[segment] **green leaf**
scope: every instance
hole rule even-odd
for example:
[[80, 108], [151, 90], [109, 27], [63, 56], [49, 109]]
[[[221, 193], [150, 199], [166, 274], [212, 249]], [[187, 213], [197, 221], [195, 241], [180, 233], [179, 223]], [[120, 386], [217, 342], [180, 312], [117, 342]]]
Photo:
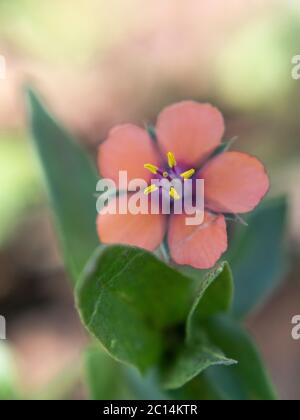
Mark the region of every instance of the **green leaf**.
[[200, 284], [200, 287], [198, 293], [188, 317], [187, 322], [187, 334], [188, 338], [193, 338], [193, 325], [197, 326], [204, 320], [213, 315], [220, 313], [229, 311], [233, 300], [233, 281], [231, 271], [228, 263], [223, 262], [205, 276]]
[[[206, 378], [206, 373], [211, 369], [209, 368], [204, 372], [185, 384], [183, 387], [173, 390], [168, 391], [170, 395], [173, 399], [186, 400], [214, 400], [212, 401], [221, 400], [225, 400], [224, 396], [218, 388], [216, 384]], [[217, 366], [216, 369], [220, 369]]]
[[114, 359], [106, 352], [98, 346], [92, 345], [83, 353], [84, 361], [85, 381], [87, 386], [89, 398], [93, 400], [159, 400], [165, 400], [171, 397], [162, 391], [155, 371], [151, 371], [146, 376], [142, 376], [137, 369], [132, 367], [123, 365]]
[[168, 355], [167, 366], [164, 370], [163, 377], [164, 386], [169, 389], [175, 389], [182, 386], [206, 369], [213, 365], [230, 365], [236, 363], [235, 361], [227, 358], [222, 351], [221, 351], [208, 340], [205, 333], [201, 327], [203, 321], [213, 315], [228, 311], [231, 306], [233, 291], [233, 283], [229, 265], [224, 262], [218, 267], [206, 275], [201, 281], [197, 296], [187, 318], [186, 327], [186, 339], [184, 343], [179, 345], [179, 349], [175, 349], [173, 357]]
[[228, 151], [235, 142], [237, 139], [237, 137], [233, 137], [233, 138], [226, 140], [225, 140], [218, 146], [216, 148], [211, 155], [210, 158], [211, 159], [223, 153]]
[[157, 141], [157, 136], [155, 128], [156, 127], [151, 124], [147, 124], [146, 127], [146, 129], [150, 137], [153, 141]]
[[88, 259], [99, 243], [96, 233], [95, 223], [96, 217], [96, 205], [94, 195], [96, 187], [97, 175], [95, 168], [84, 151], [45, 109], [41, 101], [35, 93], [29, 89], [27, 93], [28, 112], [34, 145], [38, 154], [46, 182], [47, 189], [54, 213], [56, 223], [67, 267], [76, 282]]
[[224, 399], [239, 400], [272, 400], [276, 399], [276, 394], [264, 367], [258, 352], [247, 333], [233, 320], [228, 317], [223, 316], [219, 316], [210, 319], [205, 322], [205, 330], [210, 340], [230, 357], [238, 361], [237, 365], [227, 369], [223, 367], [213, 368], [208, 369], [204, 375], [204, 380], [214, 385], [224, 397]]
[[125, 380], [125, 374], [124, 376], [123, 366], [112, 358], [98, 346], [92, 346], [85, 350], [84, 355], [85, 380], [88, 390], [90, 399], [95, 400], [115, 400], [130, 399], [134, 397], [134, 393], [131, 393]]
[[282, 277], [286, 267], [284, 248], [284, 239], [286, 227], [287, 205], [285, 197], [268, 200], [247, 218], [248, 227], [239, 226], [230, 246], [230, 251], [226, 257], [230, 264], [232, 269], [235, 282], [235, 296], [233, 308], [233, 312], [236, 317], [241, 318], [245, 317], [256, 305], [263, 302], [277, 285]]
[[[196, 339], [195, 336], [192, 341], [188, 341], [177, 353], [174, 360], [170, 362], [163, 375], [163, 386], [167, 389], [175, 389], [181, 387], [198, 375], [210, 366], [219, 365], [225, 365], [229, 366], [235, 364], [236, 361], [225, 357], [224, 353], [210, 343], [201, 331], [193, 332], [198, 335]], [[202, 337], [199, 336], [201, 332]]]
[[124, 366], [123, 368], [125, 377], [127, 381], [127, 387], [135, 394], [133, 399], [148, 400], [169, 400], [170, 396], [167, 391], [162, 389], [156, 369], [151, 369], [148, 374], [142, 376], [138, 370], [132, 367]]
[[158, 361], [164, 349], [169, 329], [179, 323], [183, 323], [187, 315], [192, 298], [191, 297], [192, 281], [174, 269], [166, 265], [152, 254], [144, 250], [130, 247], [115, 245], [116, 246], [100, 247], [88, 265], [77, 289], [77, 305], [84, 323], [88, 330], [100, 341], [110, 354], [118, 360], [125, 362], [137, 367], [142, 372]]

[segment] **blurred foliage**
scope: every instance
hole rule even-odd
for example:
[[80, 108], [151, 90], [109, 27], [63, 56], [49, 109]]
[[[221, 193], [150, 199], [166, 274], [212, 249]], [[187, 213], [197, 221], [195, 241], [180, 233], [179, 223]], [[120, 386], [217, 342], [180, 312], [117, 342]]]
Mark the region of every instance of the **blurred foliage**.
[[40, 197], [40, 184], [34, 164], [27, 144], [22, 137], [2, 134], [0, 137], [0, 177], [1, 181], [0, 198], [0, 247], [8, 239], [30, 206], [38, 201]]
[[[92, 59], [96, 49], [100, 52], [112, 46], [125, 32], [131, 22], [130, 15], [134, 16], [136, 1], [123, 3], [117, 0], [112, 0], [108, 3], [103, 0], [76, 0], [76, 7], [68, 0], [54, 0], [50, 1], [26, 0], [13, 1], [8, 0], [0, 0], [0, 33], [3, 39], [7, 38], [15, 47], [28, 54], [57, 63], [61, 62], [70, 64], [71, 62], [84, 63], [87, 59]], [[126, 10], [126, 22], [122, 19]]]
[[41, 167], [53, 209], [56, 223], [62, 247], [72, 279], [76, 281], [92, 253], [99, 243], [95, 228], [96, 210], [94, 193], [98, 177], [95, 167], [78, 143], [74, 142], [72, 138], [52, 117], [45, 109], [36, 95], [29, 88], [27, 94], [28, 116], [35, 148], [41, 162]]
[[235, 296], [233, 310], [235, 317], [242, 318], [246, 316], [260, 304], [262, 304], [283, 278], [287, 268], [286, 236], [287, 224], [287, 202], [286, 197], [280, 197], [267, 200], [260, 205], [257, 209], [246, 217], [248, 226], [237, 226], [233, 239], [230, 244], [229, 250], [225, 258], [230, 262], [233, 272], [235, 280]]
[[0, 400], [6, 400], [17, 399], [18, 395], [18, 389], [16, 368], [14, 358], [10, 348], [5, 342], [0, 340]]
[[218, 95], [230, 106], [242, 111], [257, 110], [268, 107], [269, 111], [275, 109], [282, 108], [282, 102], [286, 99], [294, 83], [291, 74], [292, 65], [291, 61], [293, 56], [299, 53], [300, 21], [300, 12], [288, 13], [280, 8], [267, 16], [263, 16], [247, 24], [233, 34], [226, 46], [217, 57], [216, 74]]
[[95, 400], [135, 399], [135, 394], [130, 389], [125, 377], [125, 373], [121, 365], [112, 358], [98, 346], [92, 346], [86, 350], [84, 354], [84, 375], [89, 394], [90, 399]]
[[208, 319], [205, 325], [205, 329], [210, 339], [215, 345], [219, 346], [228, 354], [239, 362], [228, 369], [222, 366], [212, 367], [203, 373], [199, 380], [206, 384], [208, 389], [213, 388], [218, 392], [218, 399], [215, 395], [215, 399], [230, 400], [275, 400], [277, 397], [276, 393], [262, 362], [258, 351], [252, 340], [244, 329], [229, 317], [219, 316], [212, 319]]

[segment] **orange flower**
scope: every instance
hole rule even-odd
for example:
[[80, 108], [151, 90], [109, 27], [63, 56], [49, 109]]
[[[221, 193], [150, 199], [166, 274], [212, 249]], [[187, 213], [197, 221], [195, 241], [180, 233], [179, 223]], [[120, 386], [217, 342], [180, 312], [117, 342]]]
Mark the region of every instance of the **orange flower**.
[[[197, 226], [190, 226], [185, 223], [185, 215], [172, 214], [168, 216], [161, 214], [98, 214], [97, 229], [100, 240], [104, 243], [118, 243], [141, 247], [153, 251], [161, 244], [166, 233], [171, 257], [175, 263], [192, 266], [201, 269], [211, 268], [227, 249], [227, 238], [225, 214], [235, 214], [249, 212], [257, 206], [269, 189], [269, 180], [264, 167], [258, 159], [247, 154], [229, 150], [214, 156], [213, 153], [220, 144], [224, 133], [224, 121], [221, 113], [211, 105], [198, 103], [191, 101], [184, 101], [165, 108], [159, 116], [156, 127], [157, 145], [150, 137], [146, 130], [130, 124], [118, 126], [110, 131], [108, 138], [99, 148], [99, 168], [103, 177], [118, 181], [119, 170], [127, 171], [128, 179], [143, 178], [148, 184], [155, 173], [162, 176], [183, 179], [193, 178], [205, 179], [205, 209], [204, 222]], [[176, 191], [170, 191], [170, 196], [177, 200]], [[149, 187], [145, 193], [153, 191], [153, 187]], [[115, 200], [123, 200], [121, 196]]]

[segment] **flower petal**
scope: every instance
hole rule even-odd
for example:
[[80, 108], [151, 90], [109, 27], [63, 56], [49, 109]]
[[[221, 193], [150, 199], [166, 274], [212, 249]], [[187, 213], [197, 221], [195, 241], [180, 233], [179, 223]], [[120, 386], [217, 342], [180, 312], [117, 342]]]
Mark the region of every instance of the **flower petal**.
[[195, 226], [190, 226], [186, 225], [186, 215], [175, 215], [171, 216], [168, 236], [168, 240], [170, 251], [172, 258], [177, 264], [186, 265], [190, 265], [199, 269], [207, 269], [213, 267], [218, 260], [227, 248], [227, 236], [225, 219], [223, 215], [213, 215], [205, 211], [204, 221], [201, 225]]
[[111, 200], [106, 208], [98, 215], [97, 222], [97, 230], [100, 241], [106, 244], [125, 244], [140, 247], [152, 251], [156, 249], [163, 240], [166, 230], [166, 217], [160, 214], [138, 214], [134, 215], [128, 212], [127, 214], [111, 214], [107, 211], [113, 212], [116, 204], [117, 211], [121, 202], [121, 205], [125, 203], [125, 198], [121, 196]]
[[99, 147], [98, 163], [100, 172], [103, 177], [111, 179], [117, 183], [119, 175], [119, 171], [127, 171], [129, 181], [133, 179], [140, 178], [149, 183], [153, 175], [149, 171], [144, 168], [144, 164], [150, 163], [158, 166], [160, 163], [160, 157], [155, 145], [145, 130], [137, 126], [130, 124], [126, 124], [115, 127], [111, 130], [107, 139]]
[[159, 145], [164, 153], [173, 152], [177, 161], [187, 165], [196, 165], [205, 158], [219, 145], [224, 133], [224, 121], [221, 113], [215, 108], [208, 104], [203, 104], [191, 101], [185, 101], [170, 106], [164, 109], [160, 114], [158, 118], [156, 129]]
[[205, 206], [211, 210], [216, 212], [229, 213], [244, 213], [250, 211], [257, 206], [269, 189], [269, 179], [264, 167], [260, 161], [256, 158], [247, 154], [233, 151], [231, 152], [226, 152], [214, 158], [209, 162], [205, 166], [198, 176], [205, 180]]

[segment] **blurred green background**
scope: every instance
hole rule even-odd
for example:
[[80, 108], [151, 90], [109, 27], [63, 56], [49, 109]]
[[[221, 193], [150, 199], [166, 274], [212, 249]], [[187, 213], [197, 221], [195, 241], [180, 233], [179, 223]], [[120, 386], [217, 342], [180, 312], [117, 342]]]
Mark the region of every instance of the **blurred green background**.
[[[0, 82], [0, 314], [7, 318], [7, 343], [12, 349], [18, 378], [13, 378], [30, 393], [43, 391], [70, 364], [77, 363], [87, 340], [73, 307], [73, 300], [60, 257], [35, 159], [29, 146], [24, 114], [23, 84], [30, 82], [39, 90], [53, 111], [95, 157], [98, 144], [104, 139], [108, 129], [118, 122], [132, 121], [142, 125], [153, 120], [164, 105], [186, 98], [212, 102], [223, 111], [227, 124], [226, 138], [237, 136], [236, 148], [255, 154], [265, 162], [272, 179], [271, 196], [284, 192], [289, 195], [290, 211], [288, 239], [290, 258], [290, 269], [281, 286], [265, 306], [248, 320], [248, 327], [257, 340], [281, 397], [285, 399], [300, 399], [300, 343], [291, 339], [291, 318], [300, 312], [300, 285], [299, 281], [300, 259], [300, 194], [298, 184], [300, 177], [300, 81], [292, 80], [292, 57], [300, 53], [300, 3], [292, 0], [255, 0], [248, 2], [233, 0], [153, 0], [149, 2], [145, 0], [77, 0], [76, 4], [70, 0], [0, 0], [0, 54], [6, 59], [6, 78]], [[73, 398], [83, 398], [87, 395], [84, 386], [65, 379], [63, 392]], [[9, 372], [7, 350], [0, 343], [0, 377]], [[11, 392], [11, 374], [9, 379], [4, 392]]]

